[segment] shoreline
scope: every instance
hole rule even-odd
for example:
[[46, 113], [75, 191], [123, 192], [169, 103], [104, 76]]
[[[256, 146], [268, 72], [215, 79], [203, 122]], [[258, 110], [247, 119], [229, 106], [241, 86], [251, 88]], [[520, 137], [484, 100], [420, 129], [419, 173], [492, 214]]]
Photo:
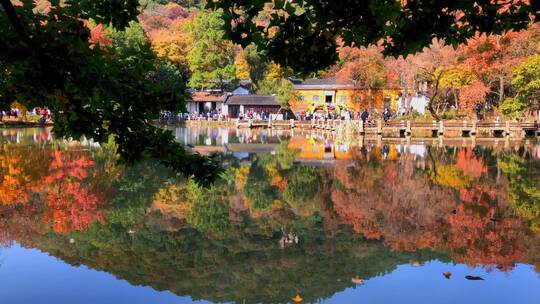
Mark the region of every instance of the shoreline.
[[20, 121], [1, 121], [0, 124], [0, 128], [6, 128], [4, 129], [11, 128], [27, 128], [44, 127], [48, 127], [53, 126], [53, 122], [48, 122], [42, 123], [38, 122]]

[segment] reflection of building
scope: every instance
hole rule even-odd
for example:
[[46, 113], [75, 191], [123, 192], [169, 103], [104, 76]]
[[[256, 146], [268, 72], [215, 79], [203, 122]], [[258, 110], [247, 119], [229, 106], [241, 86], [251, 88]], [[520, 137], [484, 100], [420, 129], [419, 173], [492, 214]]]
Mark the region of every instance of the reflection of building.
[[327, 160], [331, 159], [342, 160], [350, 160], [354, 158], [355, 151], [349, 145], [343, 144], [339, 145], [334, 142], [326, 142], [317, 140], [310, 138], [294, 137], [289, 140], [288, 148], [293, 151], [298, 151], [298, 159], [305, 160]]
[[[335, 78], [326, 78], [324, 79], [309, 79], [302, 81], [293, 81], [294, 88], [300, 95], [301, 100], [296, 102], [291, 102], [291, 109], [295, 112], [307, 111], [317, 106], [322, 106], [346, 108], [358, 111], [371, 106], [372, 109], [377, 109], [390, 108], [395, 111], [397, 108], [397, 100], [399, 93], [399, 89], [371, 89], [371, 92], [368, 89], [360, 88], [356, 87], [352, 82], [342, 81]], [[371, 103], [370, 101], [370, 92], [371, 94]]]
[[226, 97], [223, 109], [223, 113], [229, 113], [231, 118], [237, 118], [242, 113], [253, 112], [257, 113], [266, 112], [273, 114], [277, 113], [281, 108], [276, 99], [275, 95], [248, 95], [245, 94], [241, 95], [230, 95]]
[[186, 108], [189, 113], [207, 113], [213, 110], [217, 110], [221, 109], [225, 96], [221, 91], [217, 91], [197, 91], [192, 93], [192, 99], [187, 103]]
[[394, 161], [398, 159], [401, 153], [411, 153], [420, 156], [422, 152], [421, 147], [413, 147], [407, 150], [403, 146], [397, 145], [384, 145], [379, 147], [369, 146], [357, 146], [348, 142], [342, 142], [330, 140], [322, 140], [313, 138], [295, 137], [291, 137], [288, 143], [289, 150], [298, 152], [297, 159], [310, 161], [319, 160], [324, 161], [361, 159], [367, 157], [373, 159]]

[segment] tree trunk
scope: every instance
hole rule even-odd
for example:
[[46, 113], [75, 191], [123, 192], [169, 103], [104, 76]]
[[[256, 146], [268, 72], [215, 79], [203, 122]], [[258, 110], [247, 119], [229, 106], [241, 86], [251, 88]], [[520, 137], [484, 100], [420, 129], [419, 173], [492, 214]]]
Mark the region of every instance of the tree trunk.
[[0, 3], [4, 9], [5, 12], [8, 18], [8, 19], [16, 32], [19, 36], [20, 39], [27, 43], [29, 42], [29, 38], [25, 31], [23, 26], [22, 25], [14, 7], [10, 0], [0, 0]]
[[371, 87], [368, 87], [368, 109], [370, 109], [371, 111], [372, 105], [372, 92]]
[[427, 107], [432, 116], [434, 117], [436, 121], [440, 121], [440, 118], [433, 107], [431, 99], [430, 100], [428, 103]]
[[505, 95], [504, 92], [504, 77], [505, 76], [501, 75], [499, 77], [499, 106], [501, 105], [504, 100]]
[[0, 4], [4, 9], [9, 21], [17, 34], [21, 40], [27, 45], [32, 54], [38, 58], [44, 65], [48, 65], [49, 63], [41, 47], [42, 46], [34, 42], [26, 32], [24, 27], [20, 19], [17, 15], [15, 8], [11, 2], [11, 0], [0, 0]]

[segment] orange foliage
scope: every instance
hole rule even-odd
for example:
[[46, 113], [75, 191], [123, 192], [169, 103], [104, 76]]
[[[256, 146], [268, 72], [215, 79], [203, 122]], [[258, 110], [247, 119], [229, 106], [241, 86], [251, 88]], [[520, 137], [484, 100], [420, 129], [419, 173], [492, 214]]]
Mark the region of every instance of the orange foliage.
[[[516, 261], [523, 261], [525, 257], [524, 253], [527, 249], [526, 240], [530, 238], [522, 220], [518, 218], [511, 206], [503, 201], [505, 192], [477, 179], [488, 172], [482, 160], [478, 159], [470, 148], [458, 151], [456, 167], [471, 178], [467, 183], [449, 186], [444, 184], [439, 186], [433, 185], [428, 176], [416, 174], [412, 158], [404, 164], [383, 162], [384, 173], [380, 179], [367, 164], [358, 163], [353, 167], [337, 164], [333, 171], [334, 183], [340, 186], [333, 187], [331, 195], [335, 214], [341, 223], [351, 225], [355, 231], [371, 239], [380, 239], [395, 250], [413, 251], [424, 249], [447, 252], [454, 261], [472, 266], [483, 265], [488, 267], [495, 266], [504, 270], [511, 269]], [[438, 168], [445, 167], [438, 164]]]
[[490, 88], [489, 88], [481, 81], [476, 81], [471, 84], [463, 86], [460, 91], [460, 97], [459, 95], [460, 102], [460, 106], [466, 109], [470, 110], [474, 109], [474, 106], [479, 103], [484, 103], [486, 95], [490, 92]]
[[5, 144], [2, 148], [0, 156], [0, 172], [1, 176], [0, 181], [0, 205], [13, 205], [27, 202], [30, 197], [27, 189], [30, 183], [30, 179], [24, 169], [24, 156], [16, 153]]
[[89, 41], [91, 49], [95, 48], [96, 45], [98, 45], [102, 48], [106, 46], [111, 43], [112, 43], [112, 40], [106, 37], [106, 31], [103, 25], [104, 24], [99, 24], [97, 25], [91, 29]]
[[48, 207], [45, 212], [44, 219], [52, 223], [54, 231], [60, 233], [68, 233], [74, 231], [83, 231], [96, 221], [103, 222], [103, 211], [99, 209], [99, 204], [101, 197], [83, 185], [84, 180], [88, 177], [88, 168], [93, 167], [95, 163], [83, 155], [79, 156], [69, 153], [64, 153], [60, 151], [53, 151], [53, 159], [49, 167], [48, 175], [45, 176], [36, 184], [35, 191], [46, 191], [45, 202]]
[[457, 157], [456, 167], [469, 176], [473, 178], [478, 178], [483, 174], [487, 173], [487, 168], [484, 164], [482, 160], [477, 158], [471, 148], [462, 149], [458, 152]]

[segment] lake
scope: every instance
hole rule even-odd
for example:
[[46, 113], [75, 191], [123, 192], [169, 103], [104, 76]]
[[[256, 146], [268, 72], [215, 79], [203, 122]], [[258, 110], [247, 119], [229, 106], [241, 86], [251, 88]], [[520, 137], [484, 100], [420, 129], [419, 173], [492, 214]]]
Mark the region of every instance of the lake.
[[100, 146], [54, 140], [49, 129], [0, 129], [0, 302], [5, 303], [289, 303], [540, 303], [540, 146], [535, 140], [513, 141], [502, 138], [483, 141], [472, 139], [453, 140], [357, 138], [348, 133], [333, 137], [330, 133], [214, 128], [171, 128], [177, 140], [204, 154], [217, 153], [225, 169], [213, 186], [202, 187], [192, 180], [177, 176], [152, 160], [129, 167], [119, 162], [112, 143]]

